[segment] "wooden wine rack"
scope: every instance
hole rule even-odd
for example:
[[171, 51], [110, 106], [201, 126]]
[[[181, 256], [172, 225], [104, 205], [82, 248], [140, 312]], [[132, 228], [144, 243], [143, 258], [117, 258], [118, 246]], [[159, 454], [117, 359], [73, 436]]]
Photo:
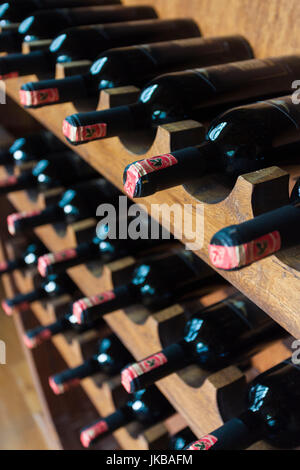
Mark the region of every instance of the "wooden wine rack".
[[[144, 431], [129, 428], [113, 433], [121, 447], [127, 449], [142, 449], [163, 448], [167, 441], [168, 430], [175, 431], [187, 423], [198, 437], [213, 430], [238, 411], [245, 391], [246, 376], [233, 366], [208, 376], [195, 365], [159, 381], [158, 386], [179, 413], [174, 418]], [[300, 4], [295, 0], [274, 0], [270, 2], [255, 0], [140, 0], [141, 4], [154, 4], [162, 18], [193, 17], [199, 23], [204, 37], [231, 34], [243, 34], [250, 41], [257, 57], [296, 53], [298, 49], [296, 25], [300, 15]], [[212, 235], [226, 225], [238, 223], [287, 203], [291, 182], [290, 173], [294, 176], [300, 173], [299, 169], [273, 167], [239, 177], [232, 189], [212, 178], [196, 181], [186, 188], [176, 187], [136, 201], [151, 211], [151, 204], [189, 204], [194, 218], [198, 204], [204, 212], [204, 246], [195, 253], [208, 263], [208, 244]], [[258, 305], [295, 337], [300, 338], [299, 291], [300, 247], [296, 247], [235, 272], [219, 272], [223, 277]], [[203, 124], [193, 121], [183, 121], [160, 127], [153, 140], [138, 136], [130, 136], [121, 142], [118, 137], [71, 148], [121, 190], [123, 170], [127, 164], [137, 159], [170, 152], [188, 145], [198, 144], [204, 138]], [[152, 315], [140, 307], [105, 315], [105, 321], [120, 338], [136, 359], [141, 359], [163, 347], [167, 331], [171, 331], [174, 339], [183, 323], [186, 305], [175, 305]], [[68, 274], [76, 283], [84, 295], [91, 295], [108, 289], [130, 269], [136, 260], [127, 257], [104, 267], [100, 274], [83, 265], [68, 270]], [[35, 233], [51, 251], [57, 251], [74, 246], [89, 230], [93, 230], [97, 220], [92, 219], [69, 227], [63, 232], [57, 232], [51, 225], [35, 228]], [[82, 390], [93, 409], [101, 415], [109, 414], [115, 407], [115, 398], [121, 399], [119, 377], [99, 386], [99, 382], [89, 378], [83, 381]], [[78, 365], [95, 344], [98, 331], [71, 342], [61, 335], [52, 340], [56, 350], [70, 368]], [[78, 111], [80, 103], [67, 103], [22, 112], [38, 121], [64, 141], [61, 130], [64, 117]], [[134, 101], [139, 91], [135, 86], [102, 91], [97, 108], [104, 109]], [[290, 350], [280, 342], [253, 358], [251, 373], [264, 370], [290, 355]], [[32, 210], [45, 207], [48, 199], [54, 199], [60, 194], [59, 190], [31, 199], [26, 192], [11, 193], [9, 200], [17, 210]], [[56, 306], [33, 305], [30, 315], [43, 324], [49, 323], [62, 308], [67, 299], [60, 299]], [[31, 278], [17, 272], [12, 276], [4, 277], [8, 295], [16, 289], [24, 292], [30, 288]], [[37, 80], [36, 75], [6, 80], [8, 98], [19, 103], [19, 87], [25, 82]], [[57, 66], [56, 74], [58, 78], [87, 70], [89, 61], [80, 62]], [[6, 256], [12, 256], [15, 247], [5, 242], [4, 249]], [[199, 306], [208, 304], [218, 297], [207, 296], [199, 301]], [[187, 229], [181, 238], [184, 243], [189, 241], [191, 233]], [[17, 321], [20, 329], [26, 321], [23, 314]], [[267, 443], [258, 443], [254, 448], [269, 449]], [[171, 219], [170, 230], [175, 233], [178, 228]], [[216, 294], [223, 297], [229, 289], [225, 288]], [[161, 219], [162, 226], [169, 227], [168, 219]], [[123, 0], [124, 4], [135, 4], [136, 0]]]

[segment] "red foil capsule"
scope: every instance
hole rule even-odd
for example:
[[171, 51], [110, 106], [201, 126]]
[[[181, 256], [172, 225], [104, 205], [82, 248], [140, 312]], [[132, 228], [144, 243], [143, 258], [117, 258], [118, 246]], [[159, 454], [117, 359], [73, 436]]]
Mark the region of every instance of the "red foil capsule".
[[265, 235], [249, 242], [240, 245], [232, 246], [219, 245], [209, 244], [209, 255], [211, 262], [215, 267], [220, 269], [229, 270], [243, 267], [250, 264], [255, 261], [262, 259], [271, 254], [279, 250], [281, 246], [281, 239], [279, 231], [275, 231]]
[[123, 386], [128, 393], [132, 393], [135, 388], [131, 386], [136, 378], [154, 369], [155, 369], [168, 362], [166, 356], [161, 352], [160, 352], [145, 359], [139, 362], [133, 364], [124, 369], [121, 374], [121, 382]]
[[100, 123], [91, 125], [83, 126], [79, 126], [77, 127], [64, 120], [63, 125], [63, 134], [69, 141], [73, 143], [77, 143], [84, 142], [101, 138], [105, 137], [107, 133], [107, 125], [104, 123]]
[[73, 388], [80, 384], [80, 379], [76, 378], [70, 380], [63, 383], [56, 383], [55, 380], [55, 376], [50, 376], [48, 380], [50, 386], [53, 391], [56, 395], [59, 395], [64, 393], [72, 388]]
[[15, 222], [24, 218], [27, 218], [35, 216], [40, 214], [40, 211], [35, 211], [31, 212], [23, 212], [10, 214], [7, 218], [7, 222], [8, 230], [11, 235], [15, 235], [16, 231], [15, 230]]
[[177, 164], [177, 159], [171, 154], [164, 154], [166, 155], [159, 156], [138, 161], [128, 166], [126, 173], [126, 180], [124, 186], [125, 191], [130, 197], [134, 197], [136, 193], [136, 188], [139, 183], [146, 184], [147, 182], [147, 175], [155, 171], [158, 171], [171, 166]]
[[63, 261], [75, 258], [77, 255], [76, 249], [71, 248], [71, 249], [64, 250], [60, 252], [54, 253], [49, 253], [42, 256], [38, 258], [38, 270], [41, 276], [46, 277], [47, 273], [47, 268], [53, 264]]
[[52, 334], [50, 330], [48, 329], [44, 329], [39, 333], [32, 337], [29, 336], [25, 334], [23, 335], [23, 339], [24, 343], [29, 349], [33, 349], [44, 342], [51, 338]]
[[35, 106], [44, 105], [48, 103], [55, 103], [59, 101], [59, 90], [56, 88], [51, 88], [47, 89], [44, 89], [32, 91], [24, 90], [19, 90], [20, 101], [22, 105], [26, 107], [30, 106]]
[[194, 442], [187, 447], [186, 450], [208, 450], [216, 443], [218, 439], [215, 436], [211, 435], [206, 435], [206, 436]]
[[108, 426], [105, 420], [101, 420], [96, 423], [88, 428], [82, 431], [80, 435], [80, 440], [83, 446], [83, 447], [88, 448], [91, 444], [93, 440], [94, 440], [102, 434], [106, 433], [108, 430]]
[[94, 306], [96, 306], [108, 301], [109, 301], [115, 298], [115, 295], [113, 291], [108, 291], [98, 295], [97, 295], [80, 299], [73, 304], [73, 314], [76, 318], [78, 323], [81, 324], [82, 322], [82, 315], [85, 310]]

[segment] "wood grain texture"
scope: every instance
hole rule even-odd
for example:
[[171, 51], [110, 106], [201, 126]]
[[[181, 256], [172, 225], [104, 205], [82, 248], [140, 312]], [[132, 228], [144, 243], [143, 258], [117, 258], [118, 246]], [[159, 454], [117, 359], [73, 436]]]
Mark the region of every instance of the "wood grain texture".
[[[167, 18], [184, 17], [191, 17], [197, 21], [202, 31], [203, 36], [217, 36], [227, 34], [243, 34], [251, 43], [257, 57], [276, 56], [282, 54], [297, 53], [300, 48], [300, 40], [298, 32], [298, 27], [300, 19], [300, 3], [296, 0], [203, 0], [140, 0], [138, 4], [150, 4], [155, 6], [161, 17]], [[134, 5], [136, 0], [123, 0], [124, 5]]]
[[[7, 365], [0, 365], [0, 382], [1, 386], [0, 397], [1, 401], [0, 408], [1, 423], [0, 442], [0, 450], [28, 450], [33, 449], [45, 450], [49, 448], [53, 448], [55, 444], [47, 432], [43, 415], [43, 410], [41, 405], [31, 377], [29, 368], [20, 343], [14, 323], [1, 311], [1, 340], [6, 342]], [[0, 291], [2, 299], [4, 294], [1, 285]]]

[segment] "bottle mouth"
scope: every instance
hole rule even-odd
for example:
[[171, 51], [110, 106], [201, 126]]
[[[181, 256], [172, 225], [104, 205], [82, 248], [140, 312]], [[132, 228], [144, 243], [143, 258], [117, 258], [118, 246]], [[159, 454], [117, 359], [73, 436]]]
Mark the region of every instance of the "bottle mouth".
[[218, 440], [215, 436], [211, 435], [207, 435], [200, 439], [189, 444], [185, 448], [185, 450], [191, 450], [189, 451], [196, 450], [208, 450], [212, 447], [214, 446], [214, 445]]
[[214, 235], [209, 245], [209, 257], [213, 266], [219, 269], [228, 270], [235, 270], [249, 265], [254, 262], [264, 258], [280, 250], [281, 244], [281, 237], [279, 231], [274, 231], [252, 240], [243, 240], [239, 230], [239, 226], [230, 226], [221, 230]]
[[44, 278], [48, 276], [49, 272], [49, 267], [52, 264], [51, 253], [44, 255], [38, 258], [38, 262], [37, 267], [39, 274]]
[[30, 349], [34, 349], [45, 341], [46, 341], [51, 338], [52, 334], [50, 329], [44, 328], [46, 329], [43, 329], [39, 332], [35, 334], [25, 333], [24, 332], [23, 338], [24, 344]]
[[28, 83], [23, 85], [19, 91], [20, 102], [24, 107], [29, 108], [36, 108], [40, 106], [43, 106], [47, 104], [51, 104], [59, 102], [60, 98], [58, 88], [52, 87], [54, 88], [43, 88], [37, 89], [36, 85], [32, 83]]
[[239, 250], [238, 233], [237, 235], [236, 226], [231, 226], [221, 230], [214, 235], [211, 240], [208, 248], [210, 261], [215, 268], [226, 270], [230, 270], [238, 268], [241, 263], [241, 256]]
[[0, 274], [4, 273], [9, 269], [10, 265], [8, 262], [4, 261], [0, 262]]
[[72, 388], [77, 386], [80, 382], [80, 379], [76, 378], [70, 380], [65, 382], [61, 382], [59, 381], [57, 375], [52, 375], [54, 376], [50, 376], [48, 380], [50, 388], [51, 388], [55, 395], [60, 395], [64, 393]]
[[11, 235], [15, 236], [18, 231], [18, 226], [22, 220], [26, 220], [28, 218], [34, 217], [38, 215], [40, 215], [41, 211], [34, 211], [29, 213], [23, 212], [10, 214], [7, 218], [7, 223], [8, 231]]
[[93, 441], [108, 431], [109, 431], [109, 429], [108, 425], [105, 420], [102, 420], [97, 422], [89, 427], [80, 432], [80, 440], [83, 446], [83, 447], [88, 448], [92, 445]]
[[156, 180], [149, 175], [153, 174], [152, 177], [160, 171], [163, 171], [177, 164], [177, 159], [171, 154], [165, 154], [137, 161], [130, 164], [125, 168], [123, 178], [124, 188], [127, 194], [131, 197], [145, 197], [155, 193], [156, 191], [156, 185], [152, 182]]
[[107, 123], [96, 123], [96, 124], [81, 126], [75, 118], [75, 116], [70, 116], [65, 119], [63, 123], [63, 127], [62, 131], [67, 140], [74, 145], [82, 144], [94, 140], [104, 138], [107, 134]]
[[5, 300], [3, 301], [2, 301], [1, 305], [6, 315], [10, 316], [14, 314], [15, 312], [18, 313], [29, 310], [30, 304], [27, 302], [26, 301], [16, 305], [11, 301], [9, 300]]
[[37, 264], [38, 271], [42, 277], [45, 277], [53, 272], [53, 265], [66, 262], [73, 259], [77, 257], [77, 252], [75, 248], [69, 248], [71, 249], [64, 250], [60, 252], [54, 253], [48, 253], [38, 258], [38, 266]]
[[115, 299], [115, 295], [113, 291], [108, 291], [98, 295], [97, 295], [80, 299], [73, 304], [73, 314], [76, 319], [78, 324], [84, 324], [87, 320], [87, 315], [88, 309], [94, 307], [99, 306], [114, 299]]

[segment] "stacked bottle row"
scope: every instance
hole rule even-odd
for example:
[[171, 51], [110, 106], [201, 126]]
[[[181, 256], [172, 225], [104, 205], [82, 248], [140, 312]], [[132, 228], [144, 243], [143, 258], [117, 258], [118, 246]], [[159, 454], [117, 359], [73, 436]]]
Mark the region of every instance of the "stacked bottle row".
[[[186, 321], [181, 340], [137, 363], [116, 337], [111, 335], [101, 340], [93, 355], [78, 367], [59, 372], [49, 378], [49, 383], [54, 393], [59, 394], [69, 391], [80, 383], [82, 379], [101, 373], [109, 377], [121, 372], [122, 383], [127, 392], [131, 394], [126, 405], [109, 417], [103, 418], [82, 430], [80, 438], [83, 446], [89, 446], [105, 435], [135, 420], [148, 426], [172, 414], [174, 410], [153, 385], [156, 381], [193, 363], [211, 372], [223, 368], [229, 364], [244, 364], [246, 360], [273, 342], [286, 336], [286, 332], [241, 294], [236, 293], [222, 301], [192, 315]], [[285, 401], [287, 393], [290, 399], [296, 400], [293, 386], [296, 382], [298, 369], [293, 363], [287, 361], [276, 368], [258, 377], [250, 387], [249, 396], [251, 400], [247, 420], [245, 414], [233, 422], [226, 423], [224, 428], [216, 433], [215, 440], [229, 448], [246, 448], [258, 439], [267, 438], [274, 444], [280, 446], [299, 445], [294, 433], [298, 435], [297, 420], [294, 409], [289, 411], [290, 401]], [[78, 328], [76, 314], [72, 324], [70, 315], [68, 315], [69, 323], [64, 316], [54, 324], [26, 332], [25, 343], [30, 347], [36, 347], [54, 335], [75, 327], [77, 334], [86, 330]], [[185, 446], [191, 439], [195, 440], [190, 430], [184, 430], [185, 442], [179, 433], [177, 447], [184, 441]], [[91, 328], [97, 324], [96, 315], [101, 318], [102, 313], [100, 307], [97, 312], [94, 308], [94, 323], [85, 323], [85, 328]], [[265, 382], [271, 386], [271, 392], [266, 394], [267, 399], [262, 400], [262, 384], [266, 387]], [[202, 448], [210, 437], [194, 444], [195, 449]], [[293, 413], [293, 420], [282, 421], [282, 416], [286, 417], [288, 413]], [[234, 436], [228, 441], [231, 432], [231, 426], [234, 426]], [[171, 262], [167, 256], [163, 264]], [[276, 408], [279, 399], [281, 404], [280, 409]], [[254, 407], [258, 399], [261, 406]], [[268, 420], [263, 421], [266, 412]], [[292, 385], [286, 391], [287, 384]], [[152, 271], [155, 265], [152, 260]]]
[[[97, 236], [63, 252], [50, 253], [39, 243], [31, 243], [19, 258], [2, 266], [3, 273], [34, 266], [41, 276], [40, 285], [33, 291], [2, 302], [6, 314], [28, 310], [31, 302], [53, 299], [67, 292], [74, 301], [68, 311], [54, 323], [27, 331], [23, 341], [32, 349], [57, 334], [72, 331], [77, 335], [97, 327], [105, 314], [136, 304], [143, 304], [152, 313], [177, 302], [200, 297], [217, 288], [220, 279], [208, 266], [182, 247], [174, 239], [142, 240], [109, 239], [110, 225], [100, 223], [97, 227]], [[89, 446], [108, 433], [113, 431], [133, 420], [149, 425], [168, 417], [175, 411], [155, 387], [155, 382], [192, 364], [197, 364], [208, 371], [213, 372], [232, 364], [242, 364], [255, 354], [288, 334], [256, 306], [238, 292], [223, 300], [188, 317], [182, 333], [182, 339], [136, 363], [115, 335], [103, 339], [94, 354], [78, 367], [57, 373], [48, 379], [53, 392], [59, 394], [68, 391], [86, 377], [94, 375], [100, 372], [110, 376], [120, 373], [123, 386], [131, 395], [128, 402], [114, 414], [82, 430], [81, 441], [84, 446]], [[18, 217], [9, 216], [9, 229], [12, 234], [57, 220], [58, 215], [68, 223], [94, 214], [96, 205], [103, 200], [114, 204], [118, 193], [109, 183], [99, 177], [93, 185], [91, 181], [79, 183], [80, 191], [75, 186], [64, 193], [58, 204], [45, 210], [42, 214]], [[132, 273], [126, 284], [118, 285], [110, 292], [97, 292], [91, 297], [80, 298], [77, 287], [66, 274], [67, 268], [83, 263], [92, 258], [100, 263], [106, 263], [139, 251], [143, 257], [132, 269]], [[273, 439], [273, 433], [254, 433], [251, 427], [251, 435], [245, 441], [237, 439], [236, 447], [241, 447], [263, 437]], [[31, 138], [21, 140], [23, 154], [36, 161], [33, 142], [30, 150]], [[85, 199], [85, 186], [89, 191], [89, 201], [93, 199], [95, 207], [91, 210]], [[283, 445], [280, 432], [288, 432], [283, 426], [273, 443]], [[241, 430], [245, 434], [245, 428], [237, 428], [237, 438]], [[109, 189], [103, 199], [103, 188]], [[291, 429], [291, 442], [296, 443]], [[194, 448], [202, 447], [198, 442]], [[9, 157], [13, 161], [12, 150]], [[40, 133], [39, 138], [46, 137]], [[155, 254], [150, 251], [156, 248]], [[68, 201], [65, 205], [60, 201]]]
[[[33, 15], [23, 19], [18, 29], [1, 33], [0, 40], [8, 35], [17, 43], [57, 36], [48, 49], [27, 54], [10, 54], [0, 59], [0, 75], [5, 78], [32, 73], [51, 75], [55, 62], [60, 63], [83, 59], [95, 60], [88, 73], [59, 80], [45, 80], [23, 84], [20, 92], [21, 102], [25, 107], [37, 107], [85, 98], [95, 98], [104, 89], [130, 85], [142, 87], [137, 102], [104, 111], [84, 112], [65, 117], [63, 132], [67, 140], [76, 146], [93, 140], [125, 135], [142, 130], [153, 137], [158, 126], [188, 118], [204, 121], [207, 131], [204, 143], [167, 154], [133, 162], [124, 169], [124, 188], [129, 196], [135, 198], [148, 196], [158, 191], [189, 182], [198, 176], [220, 173], [227, 180], [233, 182], [239, 175], [274, 165], [298, 164], [298, 101], [295, 95], [284, 95], [290, 92], [298, 75], [300, 60], [298, 55], [255, 59], [250, 45], [245, 38], [238, 36], [211, 38], [202, 38], [198, 26], [191, 19], [159, 20], [152, 7], [127, 7], [112, 5], [103, 7], [103, 3], [120, 3], [116, 2], [95, 2], [98, 6], [80, 8], [71, 2], [71, 9], [56, 9], [57, 5], [39, 8]], [[215, 267], [226, 270], [240, 268], [281, 250], [297, 245], [297, 238], [289, 227], [298, 220], [298, 185], [296, 185], [290, 205], [239, 226], [231, 226], [214, 235], [209, 246], [210, 260]], [[13, 22], [16, 6], [8, 4], [8, 8], [2, 8], [2, 22]], [[21, 178], [16, 184], [25, 186], [32, 184], [29, 177]]]

